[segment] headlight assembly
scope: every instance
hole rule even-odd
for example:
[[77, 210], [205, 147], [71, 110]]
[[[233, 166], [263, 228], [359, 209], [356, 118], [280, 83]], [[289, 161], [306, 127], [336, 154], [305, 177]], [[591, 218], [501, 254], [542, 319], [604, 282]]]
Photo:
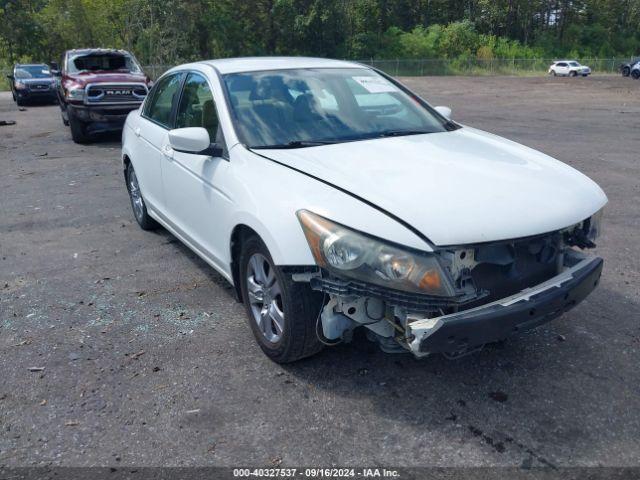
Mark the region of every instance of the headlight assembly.
[[603, 226], [603, 220], [604, 208], [602, 208], [588, 219], [585, 221], [585, 225], [586, 235], [589, 240], [594, 241], [601, 235]]
[[70, 100], [83, 100], [85, 95], [85, 93], [84, 88], [80, 87], [75, 87], [77, 88], [71, 88], [67, 90], [67, 98]]
[[394, 289], [438, 296], [454, 296], [456, 293], [447, 275], [433, 254], [408, 250], [358, 232], [330, 221], [320, 216], [305, 210], [299, 210], [297, 215], [316, 262], [321, 267], [337, 275]]

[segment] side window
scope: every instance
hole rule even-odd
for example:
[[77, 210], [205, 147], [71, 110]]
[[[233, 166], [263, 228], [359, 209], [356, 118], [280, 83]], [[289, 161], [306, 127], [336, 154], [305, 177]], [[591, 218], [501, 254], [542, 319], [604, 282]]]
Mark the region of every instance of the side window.
[[208, 131], [211, 141], [220, 143], [218, 126], [219, 124], [216, 107], [211, 90], [207, 81], [203, 76], [195, 73], [190, 73], [186, 80], [178, 109], [175, 128], [198, 127], [203, 127]]
[[556, 65], [559, 67], [567, 67], [567, 64], [565, 63], [561, 63], [563, 62], [559, 63]]
[[169, 129], [171, 120], [172, 106], [177, 96], [182, 78], [182, 74], [178, 73], [161, 79], [155, 87], [154, 92], [148, 103], [145, 105], [144, 116], [157, 123]]

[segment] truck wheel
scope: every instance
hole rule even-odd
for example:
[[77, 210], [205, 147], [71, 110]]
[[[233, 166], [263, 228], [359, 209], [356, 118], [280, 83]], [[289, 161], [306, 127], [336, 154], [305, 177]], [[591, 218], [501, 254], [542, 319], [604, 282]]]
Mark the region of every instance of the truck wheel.
[[129, 161], [125, 174], [126, 184], [135, 218], [140, 227], [144, 230], [155, 230], [159, 225], [153, 218], [149, 216], [144, 199], [141, 192], [136, 174], [132, 163]]
[[59, 104], [60, 106], [60, 113], [62, 121], [65, 126], [69, 126], [68, 113], [66, 112], [68, 112], [64, 106], [64, 104], [60, 102]]
[[83, 122], [78, 119], [73, 115], [72, 110], [67, 109], [68, 122], [71, 129], [72, 140], [76, 143], [81, 144], [85, 144], [91, 141], [91, 137], [86, 133], [86, 126]]
[[264, 353], [272, 360], [278, 363], [289, 363], [318, 353], [323, 347], [316, 334], [316, 325], [323, 303], [323, 295], [319, 292], [313, 291], [308, 284], [294, 281], [282, 272], [274, 263], [265, 244], [257, 236], [251, 236], [242, 243], [239, 263], [242, 296], [253, 334]]

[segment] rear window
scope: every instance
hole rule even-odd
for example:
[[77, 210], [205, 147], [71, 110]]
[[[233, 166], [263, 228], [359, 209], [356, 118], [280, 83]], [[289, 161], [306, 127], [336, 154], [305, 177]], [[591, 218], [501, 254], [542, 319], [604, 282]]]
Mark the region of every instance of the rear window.
[[89, 55], [78, 55], [70, 58], [68, 65], [68, 69], [70, 73], [76, 73], [84, 71], [119, 71], [135, 73], [140, 73], [141, 69], [130, 55], [116, 54], [91, 54]]

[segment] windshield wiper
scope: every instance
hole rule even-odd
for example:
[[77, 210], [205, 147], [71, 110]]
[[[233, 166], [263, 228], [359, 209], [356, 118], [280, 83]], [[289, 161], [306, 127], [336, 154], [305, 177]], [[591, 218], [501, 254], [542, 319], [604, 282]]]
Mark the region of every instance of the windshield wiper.
[[396, 130], [388, 130], [380, 132], [375, 137], [392, 137], [396, 136], [415, 135], [432, 133], [434, 132], [423, 130], [400, 129]]
[[336, 143], [335, 141], [309, 140], [311, 141], [303, 140], [294, 140], [296, 141], [291, 141], [285, 144], [266, 145], [258, 146], [252, 146], [249, 148], [256, 149], [288, 149], [303, 148], [323, 145], [327, 145]]

